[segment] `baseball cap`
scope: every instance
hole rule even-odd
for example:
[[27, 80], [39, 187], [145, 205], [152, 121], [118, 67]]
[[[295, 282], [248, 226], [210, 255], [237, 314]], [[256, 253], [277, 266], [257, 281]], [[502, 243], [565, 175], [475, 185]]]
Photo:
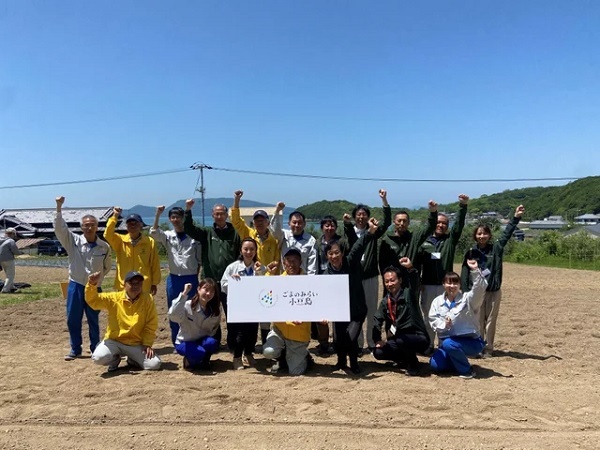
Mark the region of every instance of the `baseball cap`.
[[126, 220], [125, 218], [125, 223], [130, 222], [128, 221], [134, 220], [140, 223], [144, 226], [146, 225], [143, 221], [140, 215], [135, 213], [127, 216]]
[[253, 219], [257, 218], [258, 217], [262, 217], [268, 220], [268, 214], [263, 210], [256, 210], [253, 215]]
[[140, 277], [140, 278], [144, 279], [144, 275], [139, 272], [135, 271], [131, 271], [127, 273], [127, 274], [124, 281], [126, 282], [130, 281], [134, 278]]
[[300, 257], [302, 256], [300, 250], [294, 247], [290, 247], [285, 251], [283, 256], [286, 257], [294, 254]]

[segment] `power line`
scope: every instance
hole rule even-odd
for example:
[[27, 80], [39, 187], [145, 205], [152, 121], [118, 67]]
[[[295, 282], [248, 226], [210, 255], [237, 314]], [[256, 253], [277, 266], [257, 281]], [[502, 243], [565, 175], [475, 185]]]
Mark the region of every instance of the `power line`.
[[452, 179], [418, 179], [396, 178], [370, 178], [348, 177], [301, 174], [278, 173], [237, 169], [230, 169], [226, 168], [212, 167], [212, 169], [221, 171], [259, 175], [290, 177], [320, 179], [351, 181], [366, 181], [389, 182], [427, 182], [431, 183], [440, 182], [513, 182], [536, 181], [565, 181], [578, 179], [581, 177], [559, 177], [537, 178], [492, 179], [494, 178], [478, 179], [466, 179], [462, 180], [454, 178]]
[[153, 176], [177, 173], [191, 170], [191, 168], [187, 168], [177, 169], [155, 172], [122, 176], [117, 176], [101, 178], [83, 180], [67, 181], [46, 183], [6, 186], [0, 186], [0, 190], [24, 188], [41, 187], [64, 185], [68, 185], [89, 183], [98, 182], [120, 180]]
[[[290, 173], [258, 171], [226, 168], [203, 165], [206, 169], [226, 172], [258, 175], [314, 179], [349, 181], [391, 182], [406, 183], [420, 183], [424, 182], [431, 183], [463, 182], [468, 183], [499, 182], [529, 182], [552, 181], [568, 181], [578, 179], [582, 177], [553, 177], [531, 178], [504, 178], [466, 179], [430, 179], [408, 178], [372, 178], [350, 177], [303, 174], [294, 174]], [[190, 167], [154, 172], [81, 180], [7, 186], [0, 186], [0, 190], [68, 185], [120, 180], [162, 175], [178, 173], [198, 169], [199, 165], [195, 164]]]

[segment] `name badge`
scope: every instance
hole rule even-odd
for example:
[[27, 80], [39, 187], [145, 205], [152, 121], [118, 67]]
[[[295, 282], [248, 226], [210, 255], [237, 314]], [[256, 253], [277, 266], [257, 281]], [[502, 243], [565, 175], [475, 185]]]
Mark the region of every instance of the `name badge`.
[[441, 259], [441, 253], [439, 252], [432, 252], [431, 255], [432, 259], [438, 260]]
[[486, 269], [482, 271], [482, 276], [485, 277], [489, 276], [491, 272], [490, 271], [490, 270], [486, 268]]
[[396, 333], [396, 328], [394, 324], [392, 324], [389, 329], [389, 332], [393, 335], [397, 334]]

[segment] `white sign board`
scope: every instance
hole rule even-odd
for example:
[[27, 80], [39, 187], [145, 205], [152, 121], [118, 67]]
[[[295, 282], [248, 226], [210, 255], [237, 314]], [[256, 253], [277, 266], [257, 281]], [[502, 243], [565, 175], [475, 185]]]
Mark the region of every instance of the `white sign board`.
[[333, 321], [350, 321], [348, 275], [298, 275], [296, 276], [259, 276], [241, 277], [237, 280], [231, 278], [228, 285], [228, 310], [227, 321], [232, 323], [251, 322], [318, 321], [324, 320]]

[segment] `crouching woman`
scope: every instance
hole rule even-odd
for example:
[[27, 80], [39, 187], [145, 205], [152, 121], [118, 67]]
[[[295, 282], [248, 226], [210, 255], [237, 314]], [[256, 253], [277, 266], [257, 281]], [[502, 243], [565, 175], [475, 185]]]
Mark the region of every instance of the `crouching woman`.
[[186, 370], [210, 368], [210, 357], [219, 349], [219, 341], [214, 337], [220, 325], [220, 301], [216, 282], [211, 277], [201, 281], [193, 298], [188, 300], [188, 295], [192, 288], [192, 283], [185, 284], [183, 292], [173, 301], [168, 313], [170, 321], [179, 324], [179, 330], [175, 343], [175, 349], [177, 353], [183, 356], [183, 366]]
[[430, 364], [433, 371], [440, 372], [455, 371], [463, 378], [473, 378], [475, 374], [468, 360], [467, 356], [476, 356], [484, 349], [485, 343], [480, 334], [479, 327], [479, 311], [481, 307], [487, 286], [487, 282], [480, 271], [476, 260], [468, 259], [467, 263], [472, 281], [472, 289], [465, 293], [460, 291], [460, 276], [453, 272], [448, 272], [443, 279], [443, 285], [445, 293], [434, 299], [429, 314], [429, 321], [433, 330], [438, 334], [439, 346], [430, 359]]

